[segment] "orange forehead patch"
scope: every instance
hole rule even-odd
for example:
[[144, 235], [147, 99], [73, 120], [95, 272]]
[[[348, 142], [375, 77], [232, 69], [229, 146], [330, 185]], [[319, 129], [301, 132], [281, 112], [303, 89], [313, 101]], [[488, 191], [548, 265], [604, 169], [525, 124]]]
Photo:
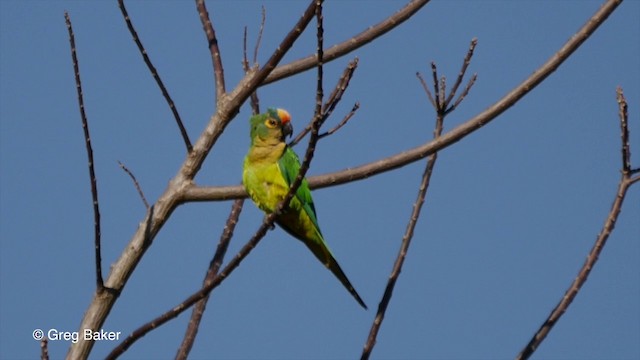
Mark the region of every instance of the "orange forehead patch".
[[291, 118], [290, 114], [285, 110], [283, 109], [277, 109], [277, 113], [283, 125], [284, 124], [290, 122]]

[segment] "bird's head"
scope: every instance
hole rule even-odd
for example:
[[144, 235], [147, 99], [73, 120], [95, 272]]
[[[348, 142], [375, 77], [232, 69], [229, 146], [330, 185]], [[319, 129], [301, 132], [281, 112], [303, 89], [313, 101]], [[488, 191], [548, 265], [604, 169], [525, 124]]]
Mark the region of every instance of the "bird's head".
[[255, 115], [250, 118], [251, 131], [250, 135], [253, 143], [259, 138], [261, 142], [272, 143], [277, 143], [284, 142], [286, 137], [291, 135], [293, 131], [293, 128], [290, 121], [292, 116], [284, 109], [279, 109], [269, 108], [266, 113]]

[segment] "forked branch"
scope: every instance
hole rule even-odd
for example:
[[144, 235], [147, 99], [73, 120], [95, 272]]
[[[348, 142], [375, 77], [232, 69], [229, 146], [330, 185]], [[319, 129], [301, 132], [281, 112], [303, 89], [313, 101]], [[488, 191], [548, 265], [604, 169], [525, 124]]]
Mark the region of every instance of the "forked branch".
[[[414, 232], [415, 227], [420, 217], [422, 207], [424, 203], [430, 183], [430, 179], [437, 160], [438, 153], [435, 152], [430, 155], [423, 173], [416, 200], [413, 206], [412, 212], [408, 222], [406, 230], [401, 242], [400, 249], [398, 253], [375, 317], [371, 325], [369, 334], [361, 355], [361, 360], [367, 360], [370, 356], [376, 341], [379, 330], [383, 322], [389, 304], [391, 300], [396, 283], [400, 275]], [[428, 95], [436, 113], [436, 121], [433, 136], [436, 139], [441, 136], [445, 117], [454, 107], [449, 108], [449, 103], [454, 96], [458, 86], [464, 76], [472, 55], [472, 51], [476, 42], [474, 38], [471, 49], [467, 54], [463, 68], [459, 75], [455, 85], [451, 90], [449, 96], [445, 97], [445, 87], [446, 83], [444, 77], [438, 81], [436, 66], [432, 61], [433, 76], [433, 80], [435, 91], [435, 98], [432, 97], [424, 80], [419, 73], [417, 75], [424, 88]], [[470, 89], [473, 83], [471, 81], [465, 92], [459, 97], [463, 98]], [[471, 79], [476, 79], [474, 75]]]

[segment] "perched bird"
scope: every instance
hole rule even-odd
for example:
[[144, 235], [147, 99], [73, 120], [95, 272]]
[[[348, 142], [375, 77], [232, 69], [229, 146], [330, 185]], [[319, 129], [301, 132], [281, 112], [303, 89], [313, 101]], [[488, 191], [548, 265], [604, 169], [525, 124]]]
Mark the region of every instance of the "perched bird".
[[[268, 109], [267, 113], [255, 115], [250, 118], [250, 131], [251, 145], [244, 161], [243, 174], [243, 184], [247, 192], [258, 207], [266, 213], [272, 213], [287, 194], [291, 184], [295, 181], [301, 165], [298, 157], [295, 153], [285, 142], [286, 136], [291, 135], [293, 131], [289, 113], [282, 109]], [[287, 232], [304, 243], [313, 253], [340, 281], [363, 308], [367, 307], [342, 270], [325, 242], [319, 227], [315, 209], [308, 183], [305, 178], [297, 190], [288, 207], [274, 221]]]

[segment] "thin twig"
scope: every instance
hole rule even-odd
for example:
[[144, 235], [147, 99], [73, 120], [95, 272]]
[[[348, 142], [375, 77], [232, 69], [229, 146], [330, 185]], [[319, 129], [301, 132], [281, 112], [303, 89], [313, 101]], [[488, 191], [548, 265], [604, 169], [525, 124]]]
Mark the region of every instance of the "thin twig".
[[80, 73], [73, 29], [69, 14], [65, 12], [65, 19], [68, 31], [76, 85], [78, 100], [87, 155], [94, 215], [94, 236], [95, 258], [95, 265], [97, 292], [100, 293], [104, 290], [104, 285], [101, 266], [101, 225], [97, 183], [94, 164], [93, 152], [87, 119], [85, 111]]
[[[411, 17], [425, 5], [430, 1], [428, 0], [411, 0], [402, 8], [376, 25], [368, 27], [363, 31], [356, 35], [340, 43], [324, 49], [323, 62], [327, 63], [343, 56], [365, 45], [395, 28]], [[318, 59], [315, 53], [306, 57], [275, 68], [260, 86], [268, 84], [310, 69], [317, 66]]]
[[629, 173], [631, 170], [631, 157], [629, 141], [628, 118], [628, 106], [621, 87], [618, 87], [616, 90], [619, 113], [621, 132], [621, 137], [622, 145], [621, 149], [622, 157], [622, 173]]
[[40, 359], [42, 360], [49, 360], [48, 345], [48, 339], [45, 337], [44, 336], [40, 342], [40, 345], [41, 350]]
[[329, 136], [333, 134], [339, 130], [341, 128], [354, 116], [356, 111], [358, 110], [360, 106], [359, 102], [356, 102], [349, 113], [340, 121], [340, 123], [328, 131], [324, 133], [319, 135], [320, 140], [321, 139], [327, 136]]
[[136, 178], [133, 174], [122, 162], [118, 161], [120, 168], [126, 172], [132, 180], [137, 191], [147, 210], [148, 210], [150, 206], [141, 188], [141, 187]]
[[260, 46], [263, 35], [264, 28], [266, 21], [266, 10], [264, 6], [265, 5], [262, 5], [261, 10], [261, 22], [259, 30], [258, 35], [254, 49], [253, 58], [253, 63], [255, 64], [257, 63], [257, 59]]
[[474, 52], [476, 46], [478, 41], [477, 38], [472, 38], [469, 48], [465, 57], [463, 61], [463, 64], [454, 85], [450, 91], [449, 95], [445, 101], [446, 104], [449, 104], [452, 100], [456, 93], [458, 88], [462, 82], [463, 79]]
[[[437, 159], [437, 152], [430, 156], [424, 171], [420, 185], [416, 201], [413, 205], [413, 210], [408, 223], [406, 231], [402, 239], [401, 247], [397, 256], [395, 262], [382, 298], [379, 304], [376, 316], [372, 323], [369, 335], [363, 349], [361, 357], [362, 360], [368, 359], [376, 342], [378, 332], [381, 326], [393, 293], [394, 288], [401, 271], [413, 234], [416, 225], [425, 199], [430, 180], [431, 175]], [[441, 132], [442, 128], [442, 117], [439, 116], [436, 125], [436, 129], [434, 131], [438, 137]]]
[[[266, 11], [264, 6], [262, 6], [262, 13], [261, 24], [259, 30], [258, 35], [254, 49], [254, 53], [253, 64], [257, 66], [257, 58], [263, 33], [266, 20]], [[247, 28], [245, 25], [244, 29], [243, 40], [243, 59], [242, 63], [245, 74], [249, 74], [251, 69], [249, 65], [247, 54]], [[254, 92], [250, 96], [250, 101], [252, 109], [253, 114], [259, 114], [260, 112], [259, 99], [257, 91], [257, 87]]]
[[[430, 181], [431, 176], [437, 160], [438, 153], [435, 152], [430, 155], [425, 168], [420, 185], [416, 201], [413, 205], [413, 209], [404, 235], [402, 239], [401, 246], [381, 300], [379, 304], [376, 316], [371, 325], [369, 334], [361, 355], [361, 360], [369, 359], [377, 338], [378, 333], [383, 321], [394, 291], [395, 285], [398, 279], [412, 239], [415, 227], [420, 216], [421, 210], [425, 200]], [[442, 134], [444, 121], [446, 114], [444, 110], [447, 105], [447, 100], [445, 100], [446, 82], [444, 76], [438, 81], [436, 66], [433, 61], [431, 65], [433, 77], [434, 89], [436, 96], [434, 100], [430, 93], [429, 88], [421, 75], [417, 73], [418, 78], [428, 96], [436, 114], [436, 120], [433, 137], [436, 141]], [[451, 89], [451, 93], [455, 91], [455, 87]]]
[[[323, 42], [324, 36], [322, 6], [322, 0], [316, 0], [316, 10], [315, 8], [317, 27], [316, 26], [317, 49], [317, 56], [318, 62], [317, 69], [316, 100], [315, 117], [316, 119], [322, 116], [324, 92], [323, 89]], [[318, 121], [314, 120], [314, 124], [318, 124]]]
[[329, 96], [324, 105], [322, 110], [325, 116], [329, 117], [341, 99], [345, 92], [357, 68], [359, 63], [359, 59], [357, 57], [351, 60], [343, 72], [337, 84], [334, 89]]
[[152, 63], [134, 27], [124, 4], [124, 0], [118, 0], [119, 7], [121, 11], [127, 26], [145, 62], [168, 104], [178, 126], [182, 137], [188, 152], [192, 152], [192, 145], [177, 109], [171, 97], [163, 83], [156, 69]]
[[[478, 74], [474, 73], [465, 87], [463, 91], [458, 97], [454, 103], [454, 104], [450, 106], [445, 110], [445, 114], [447, 114], [456, 109], [457, 107], [464, 99], [468, 94], [471, 88], [474, 84], [477, 79], [477, 75]], [[447, 105], [449, 104], [448, 102]]]
[[536, 350], [546, 337], [553, 327], [567, 310], [585, 282], [596, 263], [610, 235], [613, 231], [629, 187], [636, 182], [640, 181], [640, 176], [632, 177], [628, 169], [630, 168], [629, 159], [630, 151], [628, 141], [627, 110], [627, 105], [623, 95], [622, 90], [618, 87], [617, 96], [619, 107], [622, 147], [622, 174], [611, 209], [605, 221], [604, 225], [577, 276], [567, 290], [559, 302], [529, 342], [518, 355], [516, 359], [528, 359]]
[[[355, 58], [348, 64], [328, 98], [322, 107], [322, 114], [325, 118], [329, 117], [342, 98], [342, 97], [348, 86], [358, 64], [358, 58]], [[308, 125], [297, 135], [289, 142], [288, 146], [293, 147], [298, 143], [308, 134], [311, 129], [311, 125], [316, 117], [314, 117]], [[321, 135], [322, 138], [325, 135]]]
[[441, 97], [441, 93], [439, 88], [439, 84], [437, 72], [437, 67], [435, 62], [431, 62], [432, 78], [432, 83], [434, 88], [434, 92], [433, 94], [435, 98], [436, 107], [436, 111], [438, 112], [442, 111], [443, 107], [443, 103], [444, 99]]
[[208, 45], [211, 55], [215, 81], [216, 93], [216, 99], [220, 101], [226, 92], [223, 66], [215, 31], [213, 26], [204, 0], [196, 0], [196, 6], [208, 43]]
[[[203, 282], [203, 288], [211, 283], [216, 276], [224, 258], [241, 212], [243, 207], [244, 199], [237, 199], [233, 204], [220, 239], [215, 253], [211, 261]], [[193, 306], [191, 317], [185, 335], [176, 355], [176, 359], [181, 360], [187, 359], [197, 335], [200, 323], [208, 302], [210, 293]]]
[[424, 78], [420, 72], [416, 72], [416, 75], [420, 82], [430, 102], [434, 108], [437, 108], [437, 104], [429, 89], [427, 84]]
[[[243, 44], [243, 58], [242, 63], [245, 74], [249, 74], [250, 70], [251, 70], [249, 64], [247, 56], [247, 28], [245, 25], [244, 29]], [[256, 90], [251, 94], [250, 99], [253, 114], [260, 114], [259, 107], [259, 98], [257, 93], [258, 89], [254, 89]]]

